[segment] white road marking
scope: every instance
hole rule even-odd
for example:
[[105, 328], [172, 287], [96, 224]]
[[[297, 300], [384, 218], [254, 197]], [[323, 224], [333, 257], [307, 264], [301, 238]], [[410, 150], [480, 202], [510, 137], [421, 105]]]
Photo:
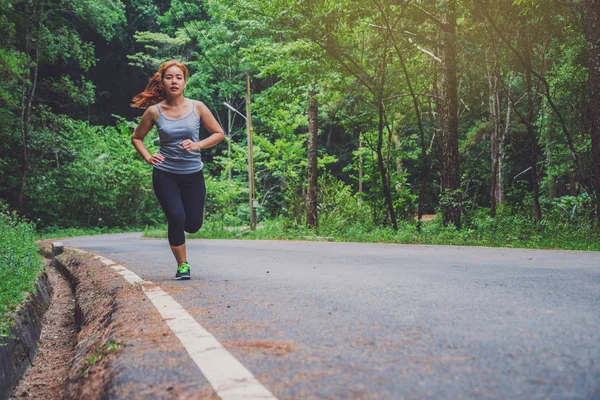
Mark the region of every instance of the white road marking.
[[142, 280], [138, 275], [132, 272], [126, 268], [120, 265], [115, 265], [111, 267], [111, 268], [116, 271], [122, 276], [125, 278], [128, 283], [135, 284], [151, 284], [152, 282]]
[[108, 266], [116, 263], [108, 259], [98, 255], [95, 255], [95, 258], [99, 260], [103, 263]]
[[242, 400], [267, 399], [276, 400], [273, 394], [266, 388], [206, 330], [178, 303], [158, 286], [144, 287], [153, 283], [146, 281], [130, 270], [110, 260], [100, 256], [96, 256], [97, 259], [117, 272], [130, 284], [142, 284], [142, 289], [169, 326], [220, 398], [224, 400]]
[[268, 390], [207, 331], [172, 298], [159, 287], [143, 288], [146, 294], [166, 321], [170, 328], [180, 340], [196, 364], [213, 387], [216, 393], [223, 399], [275, 399], [272, 393]]

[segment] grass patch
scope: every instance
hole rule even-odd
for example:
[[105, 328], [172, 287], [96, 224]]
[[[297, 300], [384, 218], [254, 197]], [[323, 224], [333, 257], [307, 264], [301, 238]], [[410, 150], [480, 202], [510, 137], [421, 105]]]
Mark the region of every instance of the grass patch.
[[[193, 239], [239, 239], [262, 240], [298, 240], [308, 236], [316, 236], [313, 232], [307, 229], [297, 228], [286, 228], [283, 218], [274, 220], [267, 220], [260, 224], [255, 231], [250, 231], [249, 226], [229, 227], [223, 227], [221, 223], [217, 223], [210, 221], [205, 221], [201, 230], [194, 234], [186, 234], [186, 238]], [[168, 238], [167, 226], [161, 226], [145, 229], [143, 233], [143, 237], [160, 238]]]
[[[600, 231], [591, 225], [579, 224], [574, 221], [553, 221], [545, 220], [537, 225], [527, 218], [506, 214], [500, 214], [495, 218], [491, 218], [483, 211], [465, 216], [463, 228], [459, 230], [451, 226], [444, 227], [439, 218], [424, 223], [421, 232], [417, 232], [415, 221], [400, 222], [398, 232], [390, 228], [357, 224], [341, 227], [337, 226], [321, 227], [318, 235], [304, 227], [296, 227], [283, 218], [261, 222], [256, 231], [250, 231], [247, 227], [223, 228], [220, 223], [212, 223], [208, 220], [198, 233], [186, 237], [191, 238], [218, 239], [275, 240], [317, 240], [321, 237], [329, 237], [338, 242], [355, 242], [471, 246], [577, 250], [600, 251]], [[166, 226], [144, 230], [144, 237], [167, 238]]]
[[43, 268], [43, 259], [38, 253], [35, 242], [36, 236], [34, 225], [18, 217], [16, 213], [11, 213], [1, 208], [0, 213], [0, 260], [0, 337], [7, 335], [10, 323], [9, 312], [14, 311], [18, 305], [24, 301], [28, 293], [33, 291], [39, 274]]
[[110, 228], [106, 227], [82, 228], [69, 228], [52, 226], [44, 228], [38, 232], [39, 239], [44, 239], [61, 238], [81, 236], [89, 236], [107, 234], [137, 232], [144, 231], [145, 227], [134, 227], [126, 228], [114, 227]]

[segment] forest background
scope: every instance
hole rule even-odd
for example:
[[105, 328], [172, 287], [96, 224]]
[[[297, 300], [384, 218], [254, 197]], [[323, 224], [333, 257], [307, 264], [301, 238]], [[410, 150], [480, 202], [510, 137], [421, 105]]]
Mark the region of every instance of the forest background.
[[[72, 228], [97, 231], [161, 228], [165, 222], [151, 188], [151, 169], [133, 149], [129, 140], [141, 112], [128, 106], [133, 96], [142, 90], [161, 62], [174, 58], [187, 63], [191, 73], [185, 96], [206, 102], [226, 131], [226, 142], [203, 154], [208, 191], [204, 237], [233, 237], [250, 222], [247, 133], [245, 120], [247, 91], [246, 78], [250, 76], [254, 181], [258, 229], [244, 237], [289, 238], [327, 236], [342, 240], [564, 248], [600, 250], [600, 25], [600, 0], [235, 0], [0, 0], [0, 201], [7, 226], [24, 217], [44, 235], [73, 233]], [[154, 152], [156, 132], [151, 132], [145, 144]], [[436, 214], [434, 221], [421, 223], [422, 214]]]

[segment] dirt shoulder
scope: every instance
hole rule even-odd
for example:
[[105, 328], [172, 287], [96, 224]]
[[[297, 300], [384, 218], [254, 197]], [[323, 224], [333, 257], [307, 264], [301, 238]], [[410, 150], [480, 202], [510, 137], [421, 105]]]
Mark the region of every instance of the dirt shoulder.
[[76, 323], [78, 327], [76, 351], [67, 376], [64, 399], [99, 399], [103, 398], [118, 399], [158, 398], [165, 399], [198, 399], [217, 398], [209, 383], [204, 378], [174, 334], [170, 331], [165, 322], [146, 296], [140, 285], [128, 284], [117, 272], [88, 253], [68, 251], [56, 258], [56, 266], [69, 281], [74, 291], [76, 303], [75, 309]]

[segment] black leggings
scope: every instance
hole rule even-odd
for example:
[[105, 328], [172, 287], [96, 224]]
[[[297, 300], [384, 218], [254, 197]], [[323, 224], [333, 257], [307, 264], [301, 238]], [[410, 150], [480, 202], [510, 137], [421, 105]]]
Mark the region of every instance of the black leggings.
[[176, 174], [153, 168], [153, 185], [154, 191], [161, 206], [166, 215], [168, 223], [168, 237], [170, 246], [179, 246], [185, 243], [185, 232], [194, 233], [200, 229], [203, 223], [203, 216], [206, 188], [202, 170], [196, 173], [190, 174]]

